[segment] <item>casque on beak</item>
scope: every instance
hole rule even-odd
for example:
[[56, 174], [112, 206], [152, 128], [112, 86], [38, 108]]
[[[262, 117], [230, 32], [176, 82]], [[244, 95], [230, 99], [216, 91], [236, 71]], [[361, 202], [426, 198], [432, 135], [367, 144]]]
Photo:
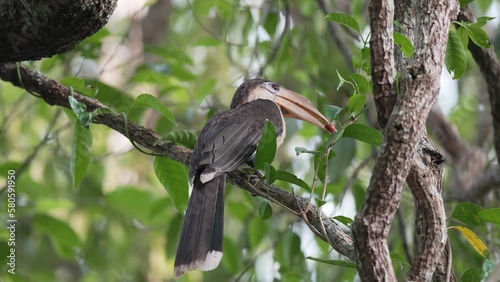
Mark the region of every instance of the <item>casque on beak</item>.
[[303, 96], [293, 91], [287, 89], [282, 86], [280, 90], [276, 95], [275, 102], [281, 109], [284, 117], [288, 117], [297, 119], [305, 121], [317, 126], [331, 133], [335, 132], [335, 128], [332, 123], [329, 122], [325, 116], [318, 111], [312, 102]]

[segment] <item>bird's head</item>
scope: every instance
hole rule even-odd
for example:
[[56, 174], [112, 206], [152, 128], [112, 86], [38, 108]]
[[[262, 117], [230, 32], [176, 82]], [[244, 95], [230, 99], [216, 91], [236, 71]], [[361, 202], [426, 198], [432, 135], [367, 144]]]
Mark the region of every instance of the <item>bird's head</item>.
[[277, 83], [272, 81], [261, 79], [252, 79], [244, 82], [236, 91], [231, 104], [231, 110], [241, 105], [258, 99], [264, 99], [273, 101], [281, 110], [284, 117], [294, 118], [308, 122], [321, 128], [331, 133], [335, 131], [334, 125], [330, 123], [325, 116], [318, 111], [312, 102], [303, 96], [293, 91], [289, 90]]

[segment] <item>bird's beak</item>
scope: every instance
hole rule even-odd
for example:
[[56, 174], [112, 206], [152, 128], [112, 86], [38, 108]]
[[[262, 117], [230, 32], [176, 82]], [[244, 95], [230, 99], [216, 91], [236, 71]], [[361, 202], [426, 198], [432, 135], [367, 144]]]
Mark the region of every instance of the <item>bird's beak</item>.
[[276, 95], [275, 99], [275, 103], [281, 108], [284, 117], [294, 118], [308, 122], [321, 128], [331, 133], [335, 131], [334, 125], [330, 123], [325, 116], [318, 111], [312, 102], [303, 96], [297, 93], [282, 87], [280, 91]]

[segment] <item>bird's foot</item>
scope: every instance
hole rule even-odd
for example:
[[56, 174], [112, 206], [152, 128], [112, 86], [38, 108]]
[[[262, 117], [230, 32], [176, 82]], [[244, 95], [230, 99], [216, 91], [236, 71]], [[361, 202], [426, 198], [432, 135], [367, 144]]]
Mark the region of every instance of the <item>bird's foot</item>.
[[250, 170], [249, 168], [246, 172], [248, 176], [247, 181], [251, 183], [252, 185], [256, 185], [258, 183], [264, 178], [264, 174], [260, 171], [252, 168]]
[[[246, 175], [246, 179], [250, 184], [251, 185], [255, 187], [259, 182], [263, 180], [264, 176], [264, 174], [260, 171], [253, 168], [247, 167], [249, 168], [240, 168], [241, 172], [242, 170]], [[252, 196], [257, 196], [260, 194], [251, 192]]]

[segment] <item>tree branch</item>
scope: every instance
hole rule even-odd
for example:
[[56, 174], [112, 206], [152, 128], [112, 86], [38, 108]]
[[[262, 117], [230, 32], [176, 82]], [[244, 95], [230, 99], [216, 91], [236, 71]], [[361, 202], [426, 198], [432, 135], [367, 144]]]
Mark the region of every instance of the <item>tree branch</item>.
[[[323, 214], [306, 199], [298, 196], [275, 185], [268, 185], [261, 181], [253, 185], [247, 181], [251, 176], [241, 171], [234, 171], [228, 174], [228, 180], [240, 188], [253, 193], [257, 190], [264, 195], [268, 195], [270, 199], [284, 206], [300, 215], [303, 211], [307, 210], [306, 216], [312, 228], [321, 233], [324, 228], [329, 239], [321, 238], [326, 241], [330, 241], [332, 246], [336, 251], [354, 261], [355, 257], [352, 239], [344, 232], [340, 228], [334, 221]], [[99, 114], [93, 118], [93, 122], [105, 125], [124, 135], [132, 141], [155, 152], [175, 160], [185, 165], [189, 164], [192, 151], [186, 148], [165, 142], [159, 142], [159, 135], [150, 129], [145, 128], [130, 121], [125, 121], [122, 115], [113, 112]], [[17, 74], [17, 65], [13, 63], [2, 63], [0, 67], [0, 79], [10, 82], [14, 85], [39, 94], [47, 104], [69, 108], [68, 97], [70, 93], [69, 88], [62, 85], [33, 70], [20, 66], [21, 82]], [[88, 110], [92, 111], [98, 108], [107, 108], [95, 99], [74, 93], [75, 98], [86, 105]]]
[[431, 111], [427, 120], [430, 132], [443, 147], [446, 152], [452, 159], [454, 161], [458, 160], [463, 153], [468, 147], [461, 137], [456, 126], [448, 119], [446, 117], [440, 109], [435, 106]]
[[498, 164], [494, 164], [486, 170], [476, 177], [476, 181], [472, 185], [467, 191], [463, 191], [454, 195], [454, 196], [457, 201], [463, 201], [476, 202], [480, 199], [487, 195], [492, 191], [496, 190], [500, 190], [500, 168]]
[[[482, 180], [481, 176], [488, 161], [486, 153], [481, 149], [473, 146], [469, 146], [460, 136], [456, 126], [448, 120], [444, 114], [437, 108], [433, 108], [430, 113], [427, 122], [432, 133], [451, 158], [451, 164], [454, 172], [451, 176], [451, 185], [453, 194], [456, 199], [463, 199], [475, 194], [473, 191], [471, 192], [472, 187], [493, 188], [488, 185], [483, 185], [477, 186], [476, 183]], [[475, 200], [470, 198], [467, 200]]]
[[[441, 252], [444, 248], [447, 239], [446, 216], [443, 199], [441, 195], [442, 189], [443, 160], [441, 155], [434, 150], [430, 145], [426, 138], [422, 138], [417, 155], [414, 156], [413, 165], [408, 176], [407, 181], [415, 200], [417, 212], [416, 221], [416, 225], [417, 233], [420, 237], [419, 243], [415, 257], [412, 263], [412, 267], [407, 278], [408, 281], [431, 281], [436, 268], [439, 262], [448, 262], [448, 257], [442, 258], [442, 255], [437, 255], [436, 251]], [[439, 281], [446, 281], [446, 271], [445, 273], [435, 280]]]

